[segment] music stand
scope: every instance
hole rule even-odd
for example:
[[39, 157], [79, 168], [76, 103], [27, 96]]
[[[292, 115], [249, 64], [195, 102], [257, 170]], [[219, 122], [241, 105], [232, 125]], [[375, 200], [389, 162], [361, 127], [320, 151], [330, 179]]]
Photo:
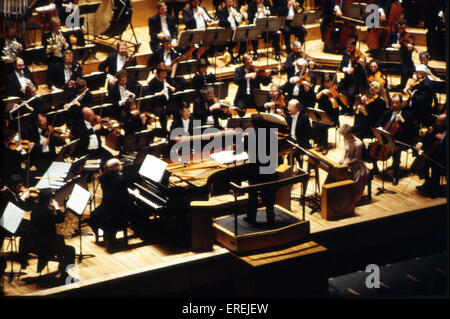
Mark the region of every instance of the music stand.
[[198, 64], [197, 60], [193, 59], [190, 59], [192, 60], [177, 62], [172, 68], [171, 77], [174, 78], [178, 76], [188, 75], [195, 73], [197, 69], [197, 64]]
[[228, 95], [229, 82], [213, 82], [212, 85], [214, 89], [214, 95], [219, 99], [226, 99]]
[[65, 158], [70, 157], [71, 157], [74, 152], [76, 149], [79, 143], [80, 139], [76, 139], [76, 140], [70, 142], [62, 147], [59, 152], [55, 160], [56, 162], [60, 162], [64, 161]]
[[[101, 2], [93, 2], [95, 3], [90, 3], [80, 4], [79, 7], [79, 12], [80, 16], [94, 13], [98, 10], [98, 8], [101, 4]], [[87, 35], [88, 35], [87, 39], [89, 42], [89, 19], [90, 18], [86, 17], [87, 23]]]
[[27, 66], [28, 65], [35, 64], [35, 65], [40, 64], [44, 64], [46, 63], [45, 52], [45, 48], [42, 46], [36, 46], [38, 47], [28, 48], [23, 51], [24, 53], [24, 60]]
[[275, 32], [282, 29], [283, 26], [284, 28], [285, 22], [286, 17], [276, 17], [270, 16], [272, 17], [258, 18], [256, 21], [256, 26], [261, 29], [261, 33], [266, 32], [266, 52], [267, 66], [268, 64], [268, 51], [269, 47], [267, 43], [268, 43], [268, 32]]
[[394, 49], [372, 49], [371, 52], [371, 57], [379, 62], [380, 69], [382, 69], [384, 74], [389, 74], [390, 78], [392, 75], [392, 71], [394, 70], [398, 72], [398, 67], [403, 63], [403, 59], [401, 55], [400, 50]]
[[213, 46], [214, 48], [214, 73], [216, 74], [217, 63], [216, 62], [216, 49], [218, 45], [225, 45], [232, 40], [233, 32], [234, 31], [230, 28], [209, 28], [205, 30], [204, 29], [203, 41], [202, 39], [202, 44], [206, 46]]
[[87, 61], [91, 56], [95, 55], [96, 51], [96, 45], [94, 44], [86, 44], [85, 46], [74, 48], [72, 49], [74, 56], [75, 60]]
[[249, 41], [257, 40], [258, 38], [262, 33], [261, 29], [256, 25], [254, 24], [249, 24], [251, 25], [237, 26], [232, 38], [232, 41], [236, 43], [245, 42], [247, 42], [247, 50]]
[[[388, 132], [382, 129], [376, 128], [371, 128], [372, 131], [376, 139], [376, 143], [380, 144], [382, 146], [386, 147], [392, 152], [396, 150], [397, 150], [397, 146], [395, 145], [391, 134]], [[379, 194], [385, 193], [396, 194], [396, 192], [391, 190], [388, 190], [384, 188], [384, 180], [386, 159], [383, 160], [382, 187], [380, 188], [379, 186], [376, 196], [381, 195]]]
[[192, 47], [194, 44], [201, 45], [204, 34], [204, 30], [185, 30], [181, 32], [181, 33], [178, 40], [177, 46], [182, 47]]
[[321, 12], [319, 11], [312, 10], [310, 11], [306, 11], [299, 13], [295, 14], [292, 20], [291, 25], [291, 26], [295, 27], [302, 26], [306, 24], [312, 24], [317, 22], [320, 18]]
[[131, 134], [124, 136], [123, 144], [122, 145], [121, 149], [121, 153], [127, 153], [141, 149], [149, 145], [153, 142], [155, 134], [152, 130], [147, 130], [145, 131], [139, 132], [132, 134]]
[[264, 107], [264, 103], [267, 102], [267, 98], [270, 93], [270, 91], [262, 89], [255, 89], [254, 94], [255, 99], [255, 103], [259, 108], [263, 108]]
[[347, 15], [348, 17], [356, 19], [365, 21], [370, 12], [366, 12], [366, 10], [367, 4], [359, 2], [360, 3], [351, 3], [346, 6], [347, 10]]
[[48, 99], [46, 100], [45, 107], [47, 109], [54, 107], [52, 106], [56, 107], [61, 105], [65, 103], [66, 101], [65, 91], [61, 90], [59, 90], [57, 91], [52, 92], [48, 95]]
[[13, 278], [16, 276], [20, 277], [21, 272], [14, 272], [13, 265], [13, 254], [18, 251], [17, 245], [15, 239], [15, 234], [22, 220], [25, 211], [24, 211], [15, 205], [13, 203], [9, 202], [5, 209], [1, 218], [0, 219], [0, 226], [10, 233], [4, 237], [9, 237], [10, 242], [7, 248], [11, 245], [11, 260], [10, 258], [11, 264], [11, 269], [9, 273], [4, 275], [9, 275], [9, 282], [12, 282]]
[[70, 237], [71, 239], [79, 235], [80, 247], [80, 253], [75, 255], [78, 256], [78, 264], [80, 264], [83, 258], [96, 257], [92, 254], [82, 254], [82, 235], [90, 235], [88, 236], [95, 235], [90, 232], [82, 231], [81, 228], [82, 222], [81, 222], [83, 214], [90, 199], [91, 195], [89, 192], [77, 184], [75, 184], [71, 194], [65, 206], [67, 211], [72, 212], [78, 219], [78, 228]]
[[106, 73], [104, 72], [94, 72], [87, 75], [84, 75], [82, 78], [86, 81], [87, 85], [90, 89], [92, 91], [98, 90], [100, 88], [105, 86], [106, 78]]
[[131, 66], [126, 68], [128, 80], [130, 82], [134, 82], [143, 81], [147, 80], [150, 73], [150, 67], [142, 65], [137, 65], [135, 66]]
[[306, 114], [312, 121], [332, 127], [336, 125], [335, 124], [330, 118], [328, 114], [328, 113], [323, 110], [319, 109], [311, 108], [308, 107], [303, 110], [304, 114]]

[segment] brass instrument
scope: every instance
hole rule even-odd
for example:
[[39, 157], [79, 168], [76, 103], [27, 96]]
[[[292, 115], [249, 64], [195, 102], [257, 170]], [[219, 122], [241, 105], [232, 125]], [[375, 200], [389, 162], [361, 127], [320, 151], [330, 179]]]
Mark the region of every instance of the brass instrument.
[[[60, 52], [63, 45], [63, 40], [64, 38], [61, 32], [57, 33], [59, 34], [53, 35], [48, 39], [47, 42], [46, 54], [48, 54], [52, 52], [58, 53], [58, 51]], [[59, 56], [61, 54], [55, 54]]]
[[8, 43], [9, 44], [5, 46], [2, 52], [3, 60], [5, 60], [11, 62], [18, 55], [19, 51], [20, 43], [15, 40], [12, 40], [12, 41]]

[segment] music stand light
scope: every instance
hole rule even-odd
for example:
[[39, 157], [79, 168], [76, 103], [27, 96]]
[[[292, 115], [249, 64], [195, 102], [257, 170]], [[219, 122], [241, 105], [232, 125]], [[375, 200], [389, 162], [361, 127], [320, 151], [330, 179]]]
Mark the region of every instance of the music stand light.
[[[380, 145], [388, 148], [391, 152], [395, 151], [398, 147], [394, 144], [394, 142], [390, 133], [382, 129], [376, 128], [371, 128], [372, 131], [376, 139], [376, 143], [380, 144]], [[379, 194], [385, 193], [396, 194], [396, 192], [391, 190], [388, 190], [384, 188], [384, 179], [386, 164], [387, 159], [383, 159], [382, 187], [376, 188], [379, 190], [377, 191], [376, 196], [381, 195]]]

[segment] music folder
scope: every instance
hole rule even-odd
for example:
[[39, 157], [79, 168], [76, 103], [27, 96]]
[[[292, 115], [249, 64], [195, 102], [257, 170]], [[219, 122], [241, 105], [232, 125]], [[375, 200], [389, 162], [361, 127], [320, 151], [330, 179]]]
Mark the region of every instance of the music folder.
[[82, 187], [77, 184], [75, 184], [71, 194], [68, 201], [67, 202], [67, 208], [68, 208], [75, 213], [80, 216], [82, 215], [87, 205], [91, 195], [89, 191], [86, 190]]

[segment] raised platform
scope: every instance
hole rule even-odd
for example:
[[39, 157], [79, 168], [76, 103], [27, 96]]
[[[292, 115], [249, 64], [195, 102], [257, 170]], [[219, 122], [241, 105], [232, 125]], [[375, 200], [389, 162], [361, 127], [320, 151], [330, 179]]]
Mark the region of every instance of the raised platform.
[[238, 216], [237, 225], [237, 235], [235, 232], [235, 215], [230, 215], [214, 219], [214, 226], [215, 240], [233, 252], [243, 252], [270, 248], [298, 241], [309, 235], [309, 222], [302, 220], [287, 210], [277, 205], [274, 208], [275, 214], [275, 222], [271, 224], [266, 223], [266, 213], [265, 209], [258, 210], [256, 224], [250, 224], [243, 220], [243, 215]]

